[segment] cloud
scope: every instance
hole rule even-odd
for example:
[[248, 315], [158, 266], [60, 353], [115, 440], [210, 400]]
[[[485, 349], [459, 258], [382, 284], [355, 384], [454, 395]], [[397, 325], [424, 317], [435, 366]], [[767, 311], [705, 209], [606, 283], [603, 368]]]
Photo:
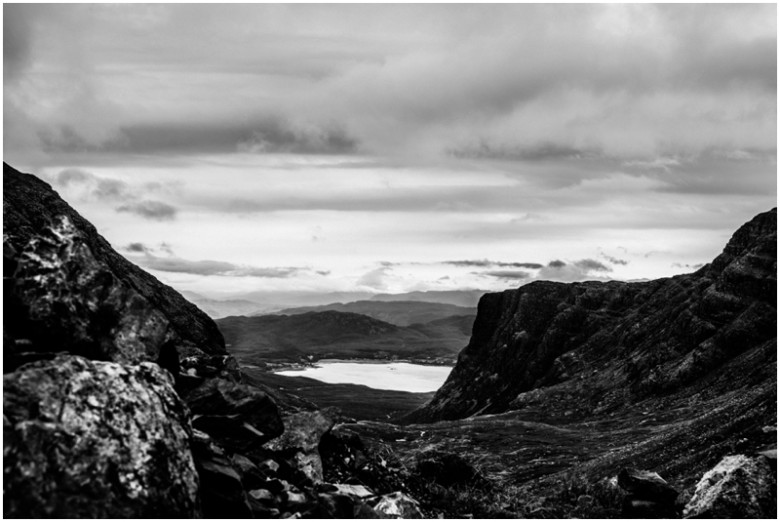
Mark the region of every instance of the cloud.
[[519, 280], [531, 278], [531, 274], [527, 272], [518, 270], [500, 270], [498, 271], [491, 271], [481, 272], [480, 275], [487, 276], [503, 280]]
[[391, 270], [391, 267], [386, 266], [382, 266], [367, 272], [358, 279], [356, 284], [359, 286], [368, 287], [375, 290], [387, 290], [387, 285], [385, 281], [386, 277]]
[[146, 253], [150, 251], [148, 247], [142, 243], [138, 242], [129, 243], [125, 248], [126, 251], [134, 253]]
[[442, 262], [442, 264], [450, 265], [460, 267], [493, 267], [491, 266], [510, 268], [518, 268], [537, 269], [542, 268], [543, 265], [537, 263], [517, 262], [501, 262], [484, 259], [482, 260], [468, 260], [446, 261]]
[[587, 280], [605, 280], [603, 273], [612, 271], [612, 269], [597, 261], [592, 259], [587, 258], [567, 263], [560, 260], [555, 260], [551, 261], [539, 271], [535, 278], [542, 280], [548, 280], [568, 282]]
[[584, 259], [574, 262], [574, 265], [584, 270], [589, 271], [604, 272], [608, 272], [612, 270], [612, 269], [601, 263], [595, 260], [591, 259]]
[[625, 266], [629, 264], [629, 261], [624, 259], [616, 258], [617, 257], [610, 256], [604, 253], [599, 254], [609, 262], [614, 265], [618, 265]]
[[125, 212], [138, 215], [146, 219], [158, 221], [169, 221], [175, 219], [178, 210], [173, 206], [163, 202], [147, 200], [143, 200], [137, 202], [126, 204], [116, 208], [116, 212]]
[[[613, 157], [655, 170], [664, 170], [656, 158], [675, 156], [671, 152], [696, 155], [713, 146], [731, 150], [776, 148], [776, 8], [772, 5], [529, 5], [329, 5], [250, 5], [123, 5], [16, 6], [5, 9], [4, 68], [7, 72], [4, 106], [35, 129], [31, 134], [18, 124], [6, 126], [9, 141], [43, 134], [52, 151], [95, 149], [131, 152], [225, 152], [234, 151], [345, 154], [359, 149], [393, 157], [441, 157], [529, 162], [578, 161], [594, 156]], [[224, 35], [218, 40], [204, 42], [202, 32]]]
[[239, 265], [229, 262], [210, 260], [188, 260], [173, 256], [169, 257], [160, 257], [149, 253], [148, 248], [144, 256], [134, 257], [133, 261], [148, 269], [164, 272], [171, 272], [205, 276], [251, 277], [266, 278], [289, 278], [301, 272], [302, 268], [294, 267], [257, 267], [245, 265]]

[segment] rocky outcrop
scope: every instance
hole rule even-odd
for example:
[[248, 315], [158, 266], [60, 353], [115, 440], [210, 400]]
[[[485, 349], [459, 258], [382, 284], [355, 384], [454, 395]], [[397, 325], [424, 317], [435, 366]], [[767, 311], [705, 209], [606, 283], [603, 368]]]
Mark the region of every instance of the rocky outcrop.
[[114, 250], [95, 228], [60, 198], [50, 186], [31, 175], [23, 174], [4, 163], [3, 182], [3, 221], [4, 331], [4, 371], [8, 372], [26, 361], [52, 358], [54, 353], [66, 352], [93, 359], [135, 364], [141, 361], [155, 361], [178, 378], [182, 359], [208, 357], [221, 370], [229, 361], [222, 336], [212, 320], [178, 293], [128, 261]]
[[186, 408], [173, 389], [173, 382], [168, 373], [151, 363], [127, 366], [109, 362], [92, 361], [76, 356], [61, 356], [52, 360], [30, 363], [3, 377], [4, 439], [4, 513], [5, 517], [149, 518], [167, 517], [184, 518], [198, 515], [198, 479], [190, 450], [191, 429]]
[[[641, 283], [606, 282], [560, 283], [537, 281], [516, 289], [482, 296], [469, 345], [462, 351], [449, 378], [427, 405], [410, 415], [407, 420], [425, 422], [535, 407], [554, 413], [559, 409], [575, 415], [592, 415], [621, 408], [650, 397], [657, 397], [700, 385], [708, 378], [724, 390], [767, 378], [772, 356], [776, 358], [776, 209], [759, 215], [741, 227], [713, 263], [691, 274]], [[739, 359], [754, 358], [743, 382], [714, 378], [718, 370]]]
[[777, 518], [776, 487], [776, 462], [772, 463], [766, 456], [749, 457], [742, 455], [733, 455], [726, 457], [703, 476], [697, 485], [693, 496], [685, 506], [684, 513], [685, 518], [750, 518], [773, 519]]
[[617, 481], [618, 485], [628, 493], [623, 502], [623, 516], [627, 518], [679, 518], [680, 510], [675, 503], [679, 493], [672, 487], [657, 473], [644, 470], [625, 468], [618, 474]]

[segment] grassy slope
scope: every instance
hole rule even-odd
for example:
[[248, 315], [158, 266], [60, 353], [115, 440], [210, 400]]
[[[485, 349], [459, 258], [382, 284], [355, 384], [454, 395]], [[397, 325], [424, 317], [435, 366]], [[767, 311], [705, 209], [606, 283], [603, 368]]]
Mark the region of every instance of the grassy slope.
[[471, 320], [467, 316], [441, 319], [424, 325], [401, 327], [358, 314], [331, 311], [323, 312], [312, 312], [296, 315], [273, 315], [254, 317], [228, 317], [217, 321], [231, 353], [243, 364], [258, 364], [269, 361], [282, 362], [297, 362], [310, 356], [315, 360], [327, 358], [360, 359], [376, 359], [407, 358], [419, 360], [442, 358], [442, 362], [453, 362], [458, 352], [468, 341], [468, 331], [462, 326]]

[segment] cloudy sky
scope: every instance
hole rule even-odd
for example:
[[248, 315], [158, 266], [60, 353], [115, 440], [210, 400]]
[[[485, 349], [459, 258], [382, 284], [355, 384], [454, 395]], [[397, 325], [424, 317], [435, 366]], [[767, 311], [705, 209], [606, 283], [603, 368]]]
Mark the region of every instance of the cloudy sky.
[[714, 258], [740, 223], [776, 205], [777, 83], [776, 5], [248, 5], [4, 5], [4, 161], [46, 179], [122, 253], [176, 288], [217, 296], [253, 291], [383, 291], [512, 288], [537, 278], [560, 280], [653, 278], [687, 272]]

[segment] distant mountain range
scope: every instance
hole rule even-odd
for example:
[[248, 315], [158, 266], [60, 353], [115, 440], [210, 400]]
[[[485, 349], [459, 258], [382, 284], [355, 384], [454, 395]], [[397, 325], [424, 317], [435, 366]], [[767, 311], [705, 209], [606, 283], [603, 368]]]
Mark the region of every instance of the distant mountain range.
[[363, 300], [349, 303], [334, 303], [326, 305], [305, 307], [289, 308], [280, 311], [278, 314], [293, 315], [311, 312], [333, 311], [357, 313], [399, 326], [407, 326], [417, 323], [425, 323], [453, 316], [471, 316], [473, 323], [473, 318], [476, 314], [476, 308], [470, 308], [443, 303], [416, 301], [377, 301]]
[[474, 315], [451, 316], [420, 324], [401, 326], [356, 313], [333, 311], [324, 311], [287, 315], [268, 315], [252, 317], [226, 317], [216, 321], [224, 336], [229, 351], [243, 364], [261, 365], [268, 361], [293, 362], [331, 358], [356, 359], [385, 359], [402, 358], [453, 363], [458, 353], [468, 342]]

